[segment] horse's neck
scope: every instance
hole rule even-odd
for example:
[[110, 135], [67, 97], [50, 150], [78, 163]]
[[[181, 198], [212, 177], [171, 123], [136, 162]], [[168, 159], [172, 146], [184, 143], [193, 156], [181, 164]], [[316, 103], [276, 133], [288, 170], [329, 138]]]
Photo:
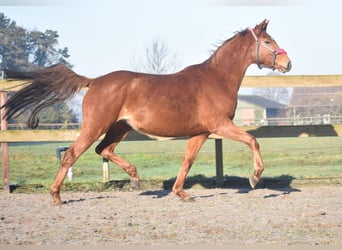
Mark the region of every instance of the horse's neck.
[[231, 84], [237, 84], [236, 88], [239, 89], [241, 83], [247, 69], [253, 62], [253, 58], [251, 54], [252, 45], [248, 38], [240, 35], [237, 36], [228, 41], [218, 48], [216, 52], [209, 58], [207, 62], [215, 71], [219, 72], [225, 80]]

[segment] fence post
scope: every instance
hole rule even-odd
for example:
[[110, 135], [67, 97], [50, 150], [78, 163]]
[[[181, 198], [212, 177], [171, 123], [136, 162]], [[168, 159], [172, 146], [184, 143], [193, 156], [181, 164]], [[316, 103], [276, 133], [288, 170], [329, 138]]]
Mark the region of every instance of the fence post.
[[107, 159], [105, 158], [103, 158], [103, 182], [108, 182], [110, 179], [109, 168], [109, 164]]
[[216, 178], [217, 186], [219, 187], [223, 187], [223, 154], [222, 143], [222, 139], [215, 139], [215, 147], [216, 165]]
[[[9, 163], [8, 146], [8, 142], [2, 142], [1, 145], [2, 158], [3, 174], [3, 191], [8, 192], [10, 192], [10, 188], [9, 171]], [[6, 130], [8, 129], [8, 125], [7, 120], [3, 118], [4, 115], [6, 111], [5, 109], [2, 109], [0, 114], [1, 120], [1, 130]], [[4, 105], [6, 103], [7, 99], [7, 92], [1, 91], [0, 92], [0, 106]], [[3, 72], [0, 77], [2, 77], [0, 79], [3, 79]]]

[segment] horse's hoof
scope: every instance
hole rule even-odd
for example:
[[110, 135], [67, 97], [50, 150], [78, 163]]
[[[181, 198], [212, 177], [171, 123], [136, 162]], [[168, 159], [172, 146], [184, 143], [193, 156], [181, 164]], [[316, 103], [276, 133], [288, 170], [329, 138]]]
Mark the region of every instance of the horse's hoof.
[[139, 188], [140, 187], [139, 180], [140, 179], [132, 179], [130, 180], [131, 186], [132, 184], [135, 188]]
[[55, 191], [51, 190], [50, 193], [53, 199], [53, 204], [54, 206], [58, 206], [62, 205], [62, 203], [59, 193], [59, 191]]
[[191, 196], [186, 197], [182, 198], [181, 197], [181, 201], [186, 202], [194, 202], [195, 200], [195, 198]]
[[56, 201], [58, 202], [54, 201], [53, 200], [53, 205], [54, 207], [58, 207], [62, 206], [62, 205], [67, 203], [68, 202]]
[[250, 186], [254, 189], [258, 182], [259, 182], [259, 178], [254, 175], [252, 175], [249, 179]]
[[57, 207], [62, 205], [66, 203], [64, 201], [63, 203], [59, 196], [57, 197], [53, 196], [53, 206], [56, 206]]

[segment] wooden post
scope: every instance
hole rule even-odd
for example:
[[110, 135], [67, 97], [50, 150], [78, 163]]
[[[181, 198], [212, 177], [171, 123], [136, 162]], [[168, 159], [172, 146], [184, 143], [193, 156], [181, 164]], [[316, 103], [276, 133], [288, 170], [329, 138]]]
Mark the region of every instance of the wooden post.
[[[8, 146], [8, 142], [2, 142], [1, 145], [2, 158], [3, 176], [3, 191], [8, 192], [10, 192], [9, 177], [9, 163]], [[3, 116], [7, 110], [3, 109], [2, 109], [0, 114], [1, 120], [1, 130], [6, 130], [8, 129], [8, 125], [7, 120], [4, 119]], [[7, 93], [2, 91], [0, 93], [0, 106], [4, 105], [6, 103], [7, 99]]]
[[103, 182], [108, 182], [110, 180], [109, 167], [109, 163], [107, 159], [105, 158], [103, 158]]
[[223, 154], [222, 143], [222, 139], [215, 139], [215, 146], [216, 164], [216, 178], [217, 186], [219, 187], [223, 187]]

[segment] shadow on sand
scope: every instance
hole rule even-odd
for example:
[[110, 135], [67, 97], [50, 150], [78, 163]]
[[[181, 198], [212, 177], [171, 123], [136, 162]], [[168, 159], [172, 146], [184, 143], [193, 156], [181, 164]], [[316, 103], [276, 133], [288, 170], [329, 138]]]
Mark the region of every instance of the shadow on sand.
[[[141, 191], [140, 195], [151, 196], [154, 198], [161, 198], [169, 195], [172, 191], [172, 187], [176, 179], [175, 177], [165, 180], [140, 180], [140, 187], [138, 188], [131, 184], [129, 180], [114, 180], [104, 183], [64, 183], [62, 190], [62, 192], [68, 191], [71, 192], [105, 192], [103, 191], [110, 192], [114, 190], [127, 191], [136, 190]], [[282, 175], [277, 177], [265, 177], [257, 184], [256, 189], [261, 189], [265, 188], [278, 191], [277, 193], [266, 196], [263, 198], [271, 198], [283, 194], [288, 194], [294, 192], [299, 192], [302, 190], [291, 187], [291, 183], [296, 179], [294, 177], [287, 175]], [[233, 176], [224, 176], [223, 186], [219, 188], [226, 189], [232, 189], [237, 190], [235, 194], [245, 194], [253, 191], [249, 184], [248, 178]], [[207, 177], [203, 175], [196, 175], [187, 177], [184, 187], [186, 189], [194, 188], [211, 189], [218, 188], [217, 186], [216, 177]], [[11, 192], [22, 193], [46, 193], [49, 191], [49, 187], [39, 184], [32, 184], [28, 185], [11, 185]], [[104, 196], [100, 195], [89, 199], [102, 199], [115, 198], [115, 196], [107, 195]], [[64, 204], [82, 202], [86, 199], [69, 200], [65, 201]]]
[[[270, 178], [265, 177], [258, 183], [255, 189], [260, 189], [265, 188], [273, 190], [279, 191], [283, 194], [288, 194], [294, 192], [299, 192], [302, 190], [291, 187], [291, 183], [294, 179], [294, 177], [287, 175], [282, 175], [282, 176]], [[254, 190], [250, 187], [248, 178], [239, 177], [235, 176], [225, 176], [223, 186], [219, 188], [228, 189], [237, 189], [237, 194], [245, 194]], [[215, 177], [208, 177], [201, 175], [196, 175], [187, 177], [184, 187], [184, 189], [199, 187], [206, 189], [218, 188]], [[177, 178], [172, 178], [167, 180], [163, 181], [162, 189], [158, 190], [150, 191], [144, 191], [139, 195], [150, 195], [156, 198], [161, 198], [168, 195], [172, 192], [172, 187], [176, 179]], [[272, 194], [263, 198], [270, 198], [278, 196], [280, 194]]]

